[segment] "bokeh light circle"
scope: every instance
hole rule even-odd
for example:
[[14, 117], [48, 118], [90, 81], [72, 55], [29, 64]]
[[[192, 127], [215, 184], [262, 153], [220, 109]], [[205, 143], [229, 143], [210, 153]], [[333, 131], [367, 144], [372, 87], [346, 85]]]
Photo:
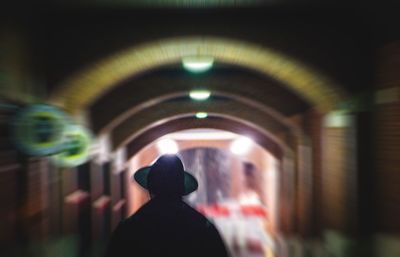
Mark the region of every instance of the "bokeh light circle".
[[78, 166], [86, 162], [89, 158], [92, 141], [93, 138], [91, 133], [85, 127], [75, 124], [71, 124], [67, 126], [63, 136], [63, 150], [59, 153], [53, 156], [53, 160], [56, 165], [63, 167], [73, 167]]
[[60, 152], [62, 147], [62, 140], [64, 131], [69, 119], [68, 115], [58, 108], [54, 106], [43, 104], [36, 104], [24, 108], [19, 112], [18, 112], [11, 125], [14, 142], [19, 150], [28, 155], [35, 156], [44, 156], [54, 154]]

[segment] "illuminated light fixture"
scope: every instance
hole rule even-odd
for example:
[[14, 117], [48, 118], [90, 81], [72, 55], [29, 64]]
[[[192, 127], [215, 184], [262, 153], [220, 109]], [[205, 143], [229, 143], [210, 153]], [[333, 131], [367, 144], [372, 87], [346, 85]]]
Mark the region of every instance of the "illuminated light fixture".
[[250, 138], [246, 137], [240, 137], [232, 142], [230, 146], [230, 149], [232, 153], [239, 155], [243, 155], [247, 153], [250, 149], [253, 143], [253, 142]]
[[209, 98], [211, 94], [211, 92], [207, 90], [191, 90], [189, 94], [190, 98], [194, 100], [201, 101], [207, 100]]
[[157, 142], [157, 147], [160, 153], [163, 154], [176, 154], [178, 151], [178, 147], [177, 143], [174, 140], [166, 138], [164, 139], [162, 139]]
[[212, 67], [214, 62], [214, 58], [209, 56], [187, 56], [182, 58], [182, 63], [184, 68], [189, 71], [195, 73], [199, 73], [204, 72], [208, 70]]
[[325, 119], [324, 123], [325, 127], [338, 128], [342, 128], [351, 126], [352, 122], [353, 122], [350, 115], [344, 111], [334, 111], [325, 115]]
[[197, 112], [195, 116], [197, 117], [195, 118], [202, 119], [207, 118], [208, 117], [208, 113], [206, 112]]

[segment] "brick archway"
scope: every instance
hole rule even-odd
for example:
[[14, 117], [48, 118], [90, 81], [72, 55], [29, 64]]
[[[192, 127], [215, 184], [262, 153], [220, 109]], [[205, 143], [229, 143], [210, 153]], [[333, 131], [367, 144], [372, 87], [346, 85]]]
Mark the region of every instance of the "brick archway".
[[179, 62], [182, 57], [190, 55], [204, 55], [213, 56], [217, 61], [250, 68], [280, 81], [293, 91], [322, 111], [327, 111], [335, 108], [336, 104], [345, 97], [345, 93], [331, 81], [316, 71], [291, 58], [266, 47], [246, 42], [214, 37], [178, 37], [180, 38], [164, 39], [132, 47], [105, 58], [81, 71], [65, 80], [52, 95], [50, 99], [51, 102], [63, 106], [72, 113], [77, 112], [89, 104], [106, 91], [128, 77], [162, 65]]
[[251, 135], [255, 142], [268, 151], [279, 160], [286, 156], [294, 157], [294, 150], [289, 146], [282, 142], [276, 141], [272, 135], [243, 121], [232, 119], [225, 117], [214, 117], [206, 119], [197, 119], [193, 117], [181, 116], [183, 117], [177, 117], [150, 125], [139, 133], [136, 133], [126, 144], [127, 156], [132, 157], [145, 146], [160, 137], [167, 134], [187, 129], [198, 128], [209, 128], [223, 130], [238, 134]]

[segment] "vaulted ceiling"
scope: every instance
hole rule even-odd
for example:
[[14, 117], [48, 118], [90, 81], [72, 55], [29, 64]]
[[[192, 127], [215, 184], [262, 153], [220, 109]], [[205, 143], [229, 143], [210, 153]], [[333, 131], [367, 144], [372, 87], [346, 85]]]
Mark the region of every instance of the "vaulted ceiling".
[[[132, 142], [136, 140], [147, 142], [164, 131], [173, 131], [198, 126], [240, 131], [250, 130], [257, 134], [263, 143], [277, 153], [281, 141], [290, 145], [291, 137], [299, 131], [288, 122], [288, 118], [314, 108], [324, 111], [336, 108], [334, 104], [371, 87], [373, 60], [371, 53], [375, 43], [371, 36], [378, 30], [365, 18], [372, 12], [358, 9], [354, 6], [329, 3], [329, 8], [311, 1], [297, 1], [295, 5], [290, 1], [163, 1], [110, 1], [104, 0], [83, 4], [72, 1], [46, 6], [26, 15], [26, 22], [30, 24], [34, 51], [38, 58], [32, 60], [45, 71], [44, 78], [49, 98], [75, 111], [85, 111], [91, 127], [95, 133], [108, 132], [111, 136], [114, 147], [128, 145], [130, 149], [136, 149]], [[182, 69], [180, 59], [185, 53], [185, 43], [195, 36], [197, 42], [189, 47], [188, 53], [198, 46], [201, 52], [212, 53], [216, 58], [215, 67], [205, 74], [191, 74]], [[212, 96], [207, 102], [195, 103], [188, 98], [188, 92], [196, 88], [204, 88], [212, 91]], [[193, 116], [196, 110], [205, 110], [211, 114], [209, 120], [196, 120]], [[215, 44], [201, 44], [203, 38], [210, 41], [217, 39]], [[173, 40], [177, 40], [176, 48], [171, 47]]]

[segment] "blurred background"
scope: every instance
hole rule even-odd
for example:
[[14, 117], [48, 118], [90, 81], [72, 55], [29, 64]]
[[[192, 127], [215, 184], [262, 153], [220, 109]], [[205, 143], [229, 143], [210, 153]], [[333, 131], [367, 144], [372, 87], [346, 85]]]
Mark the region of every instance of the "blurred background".
[[66, 1], [2, 4], [0, 14], [0, 255], [6, 257], [100, 257], [117, 223], [131, 215], [149, 199], [147, 192], [132, 180], [133, 173], [140, 167], [151, 164], [162, 153], [178, 153], [185, 166], [199, 180], [199, 190], [186, 197], [186, 201], [214, 222], [221, 234], [232, 257], [355, 257], [359, 256], [398, 257], [400, 253], [400, 39], [398, 6], [380, 1], [366, 1], [260, 0], [152, 1], [118, 0]]

